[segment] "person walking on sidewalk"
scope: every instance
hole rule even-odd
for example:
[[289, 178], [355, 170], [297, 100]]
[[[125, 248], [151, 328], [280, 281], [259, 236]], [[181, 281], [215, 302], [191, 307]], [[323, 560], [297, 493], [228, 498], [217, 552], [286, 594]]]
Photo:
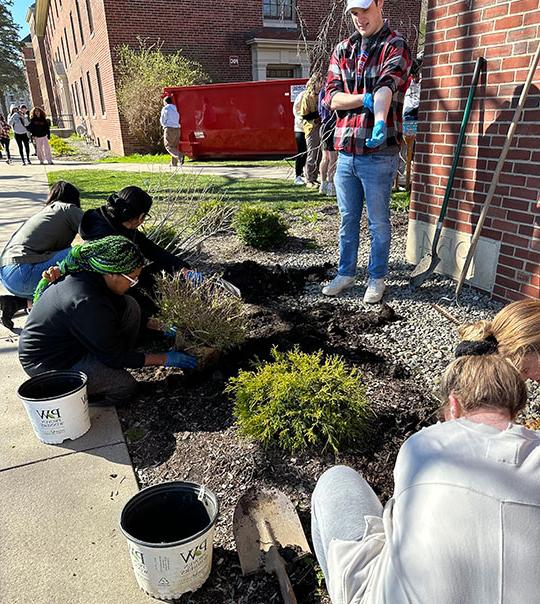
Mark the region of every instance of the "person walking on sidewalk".
[[368, 284], [364, 297], [365, 303], [378, 303], [384, 294], [391, 240], [390, 199], [393, 181], [397, 172], [402, 135], [402, 107], [411, 61], [410, 50], [401, 35], [391, 30], [382, 17], [383, 0], [348, 0], [346, 10], [351, 16], [357, 33], [336, 46], [331, 58], [326, 87], [325, 103], [329, 109], [339, 111], [334, 142], [338, 155], [335, 183], [341, 222], [339, 233], [339, 262], [337, 276], [322, 289], [323, 294], [333, 296], [354, 285], [357, 266], [361, 213], [365, 201], [368, 215], [368, 225], [371, 237], [371, 250], [368, 268]]
[[4, 115], [0, 115], [0, 159], [2, 159], [1, 149], [4, 148], [6, 153], [7, 158], [6, 163], [11, 163], [10, 146], [10, 133], [11, 127], [5, 119]]
[[300, 110], [303, 120], [307, 149], [306, 173], [307, 185], [308, 188], [314, 188], [319, 186], [318, 177], [321, 158], [320, 131], [321, 120], [318, 111], [318, 95], [324, 81], [322, 73], [316, 70], [312, 75], [308, 81], [300, 105]]
[[27, 128], [32, 135], [33, 136], [38, 158], [41, 164], [44, 164], [46, 160], [48, 164], [53, 164], [51, 150], [49, 143], [50, 135], [50, 120], [46, 118], [44, 110], [39, 107], [34, 107], [30, 114], [30, 121]]
[[[29, 156], [30, 149], [29, 142], [29, 134], [27, 128], [29, 121], [26, 115], [20, 112], [18, 106], [13, 106], [7, 123], [13, 128], [15, 140], [17, 144], [23, 165], [31, 164]], [[26, 161], [25, 158], [25, 151], [26, 153]]]
[[171, 156], [171, 165], [176, 166], [184, 163], [184, 157], [179, 150], [180, 134], [181, 134], [180, 125], [180, 117], [172, 96], [166, 96], [163, 100], [163, 107], [161, 112], [160, 121], [164, 134], [164, 145], [166, 150]]
[[306, 139], [304, 131], [304, 124], [301, 113], [300, 108], [304, 91], [301, 91], [297, 96], [293, 104], [294, 128], [297, 150], [295, 161], [295, 176], [294, 185], [305, 185], [304, 170], [306, 163], [306, 156], [307, 152]]

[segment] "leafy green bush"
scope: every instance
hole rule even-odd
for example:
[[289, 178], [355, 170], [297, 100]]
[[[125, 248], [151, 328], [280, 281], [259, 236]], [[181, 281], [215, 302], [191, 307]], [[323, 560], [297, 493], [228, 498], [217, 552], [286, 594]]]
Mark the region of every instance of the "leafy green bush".
[[163, 43], [151, 44], [139, 37], [139, 48], [133, 48], [127, 45], [116, 47], [118, 80], [116, 88], [119, 109], [127, 124], [130, 132], [143, 147], [149, 147], [154, 150], [161, 148], [162, 131], [159, 120], [162, 104], [161, 95], [164, 88], [170, 86], [184, 86], [208, 82], [208, 77], [203, 71], [201, 65], [182, 56], [181, 51], [170, 53], [162, 51]]
[[215, 276], [206, 277], [201, 283], [193, 283], [179, 274], [172, 276], [164, 274], [157, 278], [157, 303], [160, 310], [157, 318], [167, 327], [177, 327], [176, 348], [192, 352], [201, 347], [206, 347], [223, 351], [243, 342], [245, 335], [242, 301], [226, 292], [219, 284], [219, 278]]
[[349, 370], [338, 356], [323, 356], [322, 350], [310, 355], [297, 349], [283, 353], [274, 348], [272, 352], [273, 362], [257, 362], [254, 371], [242, 371], [230, 380], [225, 390], [235, 398], [234, 413], [241, 433], [266, 445], [273, 443], [290, 452], [300, 451], [312, 446], [330, 448], [336, 453], [346, 443], [362, 437], [367, 433], [369, 409], [361, 374], [355, 369]]
[[57, 157], [74, 155], [75, 151], [73, 147], [64, 139], [52, 134], [49, 140], [49, 143], [54, 156]]
[[406, 191], [397, 191], [392, 193], [391, 200], [391, 209], [395, 211], [402, 212], [406, 212], [409, 210], [410, 202], [410, 193]]
[[233, 226], [239, 238], [248, 245], [258, 249], [268, 249], [278, 245], [286, 239], [288, 232], [288, 226], [283, 217], [276, 211], [253, 205], [244, 205], [238, 211], [233, 220]]

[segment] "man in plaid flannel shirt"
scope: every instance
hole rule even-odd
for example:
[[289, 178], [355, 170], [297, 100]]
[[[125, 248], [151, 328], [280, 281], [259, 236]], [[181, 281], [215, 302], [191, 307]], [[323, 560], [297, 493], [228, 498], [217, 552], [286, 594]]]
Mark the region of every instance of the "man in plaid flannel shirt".
[[338, 113], [334, 145], [339, 154], [337, 171], [334, 179], [341, 220], [339, 235], [339, 262], [337, 276], [323, 288], [323, 294], [333, 296], [355, 285], [361, 213], [365, 200], [371, 239], [371, 250], [368, 268], [368, 283], [363, 302], [378, 303], [384, 294], [391, 238], [390, 201], [392, 185], [397, 171], [402, 134], [402, 110], [407, 81], [412, 61], [409, 48], [399, 33], [390, 30], [382, 15], [383, 0], [348, 0], [346, 10], [351, 16], [357, 33], [336, 46], [331, 59], [326, 86], [325, 104]]

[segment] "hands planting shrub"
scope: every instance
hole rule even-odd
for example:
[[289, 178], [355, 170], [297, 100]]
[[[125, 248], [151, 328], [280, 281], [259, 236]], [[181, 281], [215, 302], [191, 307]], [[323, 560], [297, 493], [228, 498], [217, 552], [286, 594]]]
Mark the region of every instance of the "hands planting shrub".
[[257, 206], [246, 205], [241, 207], [236, 214], [233, 220], [233, 226], [238, 237], [246, 244], [258, 249], [268, 249], [278, 245], [284, 242], [288, 233], [288, 226], [283, 217], [276, 211]]
[[241, 434], [267, 445], [274, 443], [290, 452], [302, 451], [310, 447], [330, 448], [336, 453], [346, 444], [361, 438], [368, 432], [370, 411], [361, 375], [357, 369], [348, 369], [340, 357], [333, 355], [324, 357], [322, 351], [311, 354], [302, 353], [298, 348], [283, 353], [274, 348], [272, 352], [273, 362], [258, 362], [253, 371], [240, 371], [237, 377], [231, 378], [225, 391], [232, 395], [235, 401], [234, 412]]
[[204, 347], [222, 351], [239, 344], [244, 341], [244, 320], [242, 314], [242, 302], [236, 297], [230, 294], [220, 286], [218, 277], [210, 276], [194, 282], [180, 274], [172, 276], [164, 274], [157, 278], [157, 303], [160, 310], [158, 317], [159, 321], [168, 328], [176, 327], [175, 343], [177, 348], [197, 355], [197, 350]]

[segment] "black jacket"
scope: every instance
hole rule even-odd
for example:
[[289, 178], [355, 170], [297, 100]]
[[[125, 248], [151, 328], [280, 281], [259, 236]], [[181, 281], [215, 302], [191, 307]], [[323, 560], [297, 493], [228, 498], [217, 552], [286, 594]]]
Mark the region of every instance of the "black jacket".
[[27, 129], [34, 137], [42, 137], [47, 136], [47, 138], [50, 138], [50, 120], [45, 118], [36, 118], [31, 119]]
[[133, 241], [140, 249], [145, 258], [154, 264], [150, 267], [152, 272], [164, 271], [168, 273], [173, 273], [178, 271], [183, 268], [188, 267], [187, 263], [179, 256], [174, 255], [156, 244], [138, 230], [128, 229], [121, 224], [116, 222], [109, 216], [105, 210], [106, 206], [101, 206], [100, 208], [88, 210], [84, 213], [79, 229], [79, 233], [82, 239], [89, 241], [99, 239], [111, 235], [122, 235]]
[[23, 368], [42, 371], [68, 369], [90, 352], [100, 361], [111, 368], [144, 367], [145, 353], [125, 350], [118, 331], [122, 315], [125, 310], [125, 298], [113, 293], [107, 286], [101, 274], [82, 272], [71, 275], [49, 286], [32, 308], [19, 339], [19, 358]]

